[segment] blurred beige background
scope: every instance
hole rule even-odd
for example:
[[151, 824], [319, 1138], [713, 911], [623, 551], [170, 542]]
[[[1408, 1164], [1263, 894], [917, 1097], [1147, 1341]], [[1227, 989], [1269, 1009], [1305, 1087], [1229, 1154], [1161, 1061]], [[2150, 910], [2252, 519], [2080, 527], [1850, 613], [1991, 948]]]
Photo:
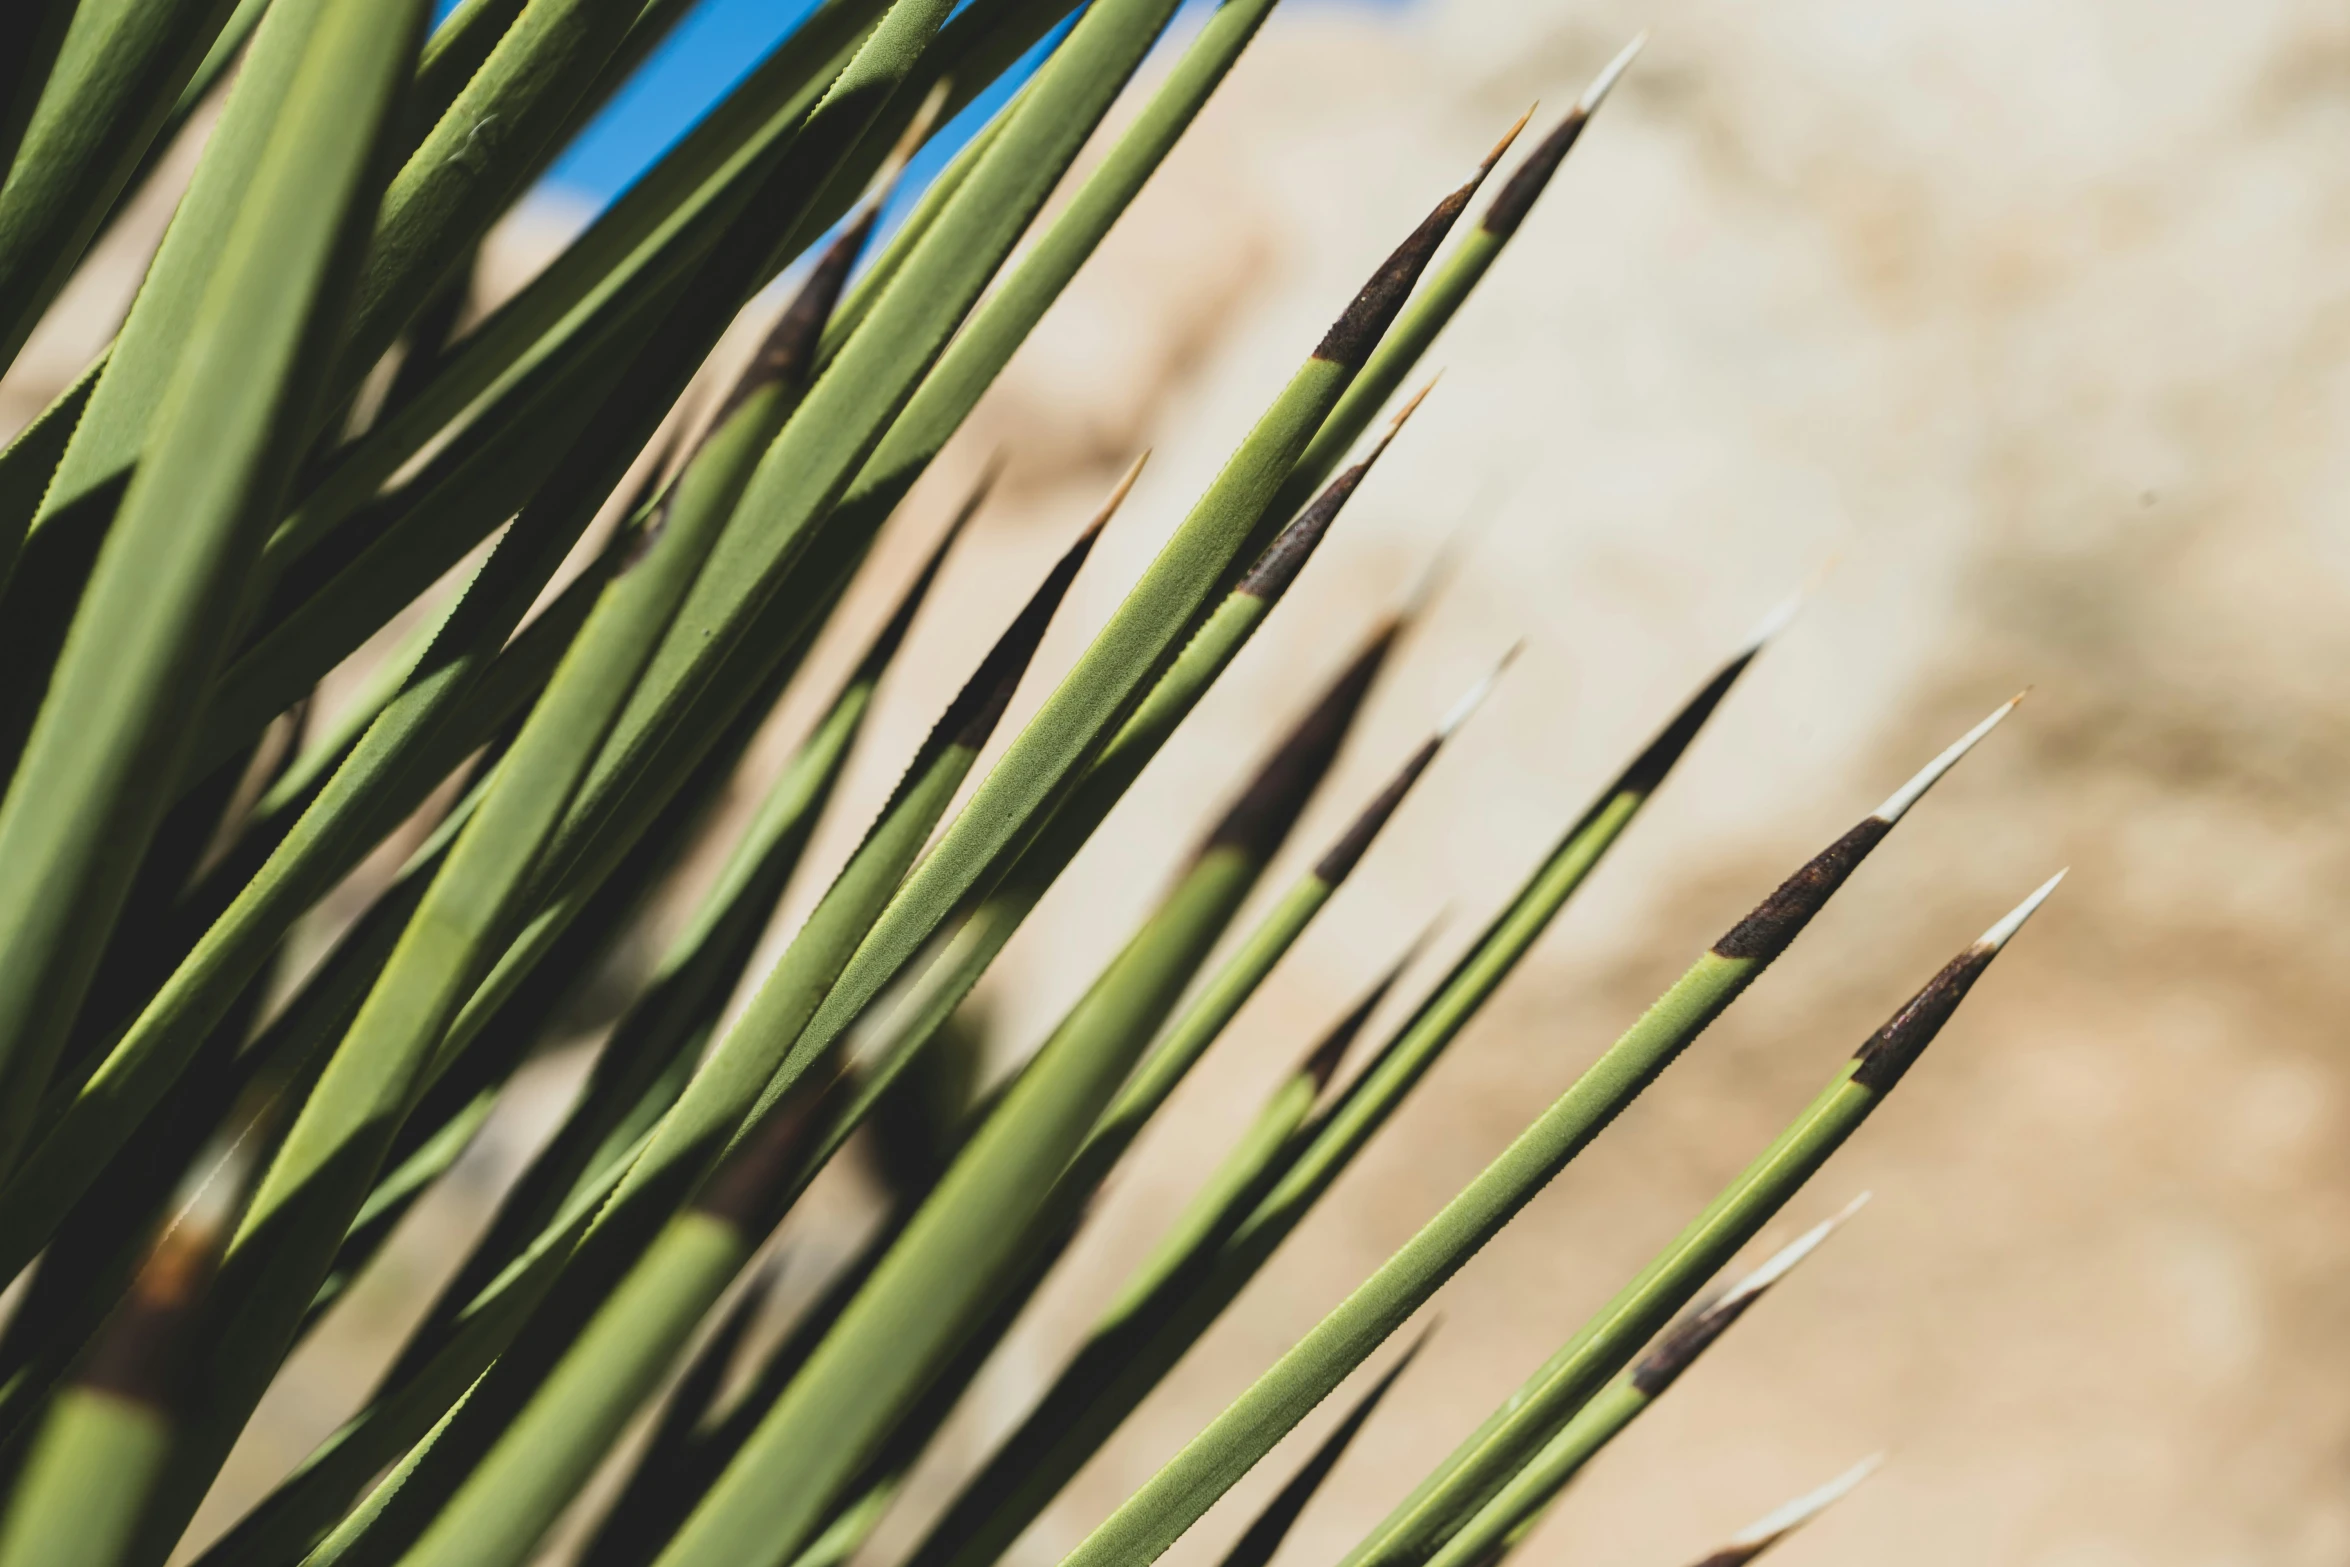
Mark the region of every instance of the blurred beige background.
[[[806, 907], [948, 691], [1137, 447], [1157, 458], [1085, 572], [1020, 704], [1033, 706], [1356, 282], [1531, 99], [1544, 126], [1632, 31], [1656, 39], [1434, 358], [1446, 377], [1282, 610], [1009, 953], [987, 994], [1007, 1047], [1030, 1045], [1139, 915], [1237, 770], [1457, 527], [1476, 536], [1464, 571], [1394, 669], [1290, 856], [1300, 865], [1457, 693], [1519, 635], [1529, 651], [1337, 902], [1154, 1131], [1075, 1258], [962, 1414], [913, 1514], [1009, 1420], [1300, 1048], [1441, 904], [1462, 942], [1612, 770], [1774, 599], [1816, 577], [1813, 596], [1606, 868], [1252, 1292], [1023, 1544], [1020, 1560], [1047, 1565], [1470, 1177], [1724, 925], [1954, 735], [2025, 682], [2035, 696], [1894, 838], [1766, 982], [1443, 1293], [1444, 1328], [1300, 1525], [1284, 1561], [1331, 1561], [1740, 1166], [1919, 980], [2059, 864], [2074, 875], [1891, 1103], [1789, 1214], [1782, 1236], [1870, 1188], [1876, 1202], [1590, 1472], [1521, 1560], [1672, 1565], [1880, 1446], [1890, 1466], [1783, 1558], [1818, 1564], [2336, 1564], [2350, 1557], [2349, 1167], [2343, 1152], [2350, 854], [2341, 677], [2350, 626], [2350, 20], [2318, 3], [1656, 3], [1433, 0], [1398, 15], [1309, 6], [1275, 20], [1155, 186], [1031, 343], [892, 538], [843, 629], [858, 635], [986, 452], [1008, 452], [1011, 479], [953, 565], [784, 916]], [[343, 1412], [401, 1319], [556, 1101], [558, 1061], [273, 1401], [233, 1478], [264, 1485]], [[1336, 1413], [1328, 1409], [1178, 1549], [1209, 1563]], [[79, 365], [89, 338], [60, 320], [0, 396], [10, 425]], [[847, 1244], [859, 1205], [844, 1183], [798, 1223], [809, 1255]], [[563, 220], [541, 212], [510, 234], [498, 265], [524, 268]], [[76, 303], [82, 328], [109, 308], [100, 276]]]

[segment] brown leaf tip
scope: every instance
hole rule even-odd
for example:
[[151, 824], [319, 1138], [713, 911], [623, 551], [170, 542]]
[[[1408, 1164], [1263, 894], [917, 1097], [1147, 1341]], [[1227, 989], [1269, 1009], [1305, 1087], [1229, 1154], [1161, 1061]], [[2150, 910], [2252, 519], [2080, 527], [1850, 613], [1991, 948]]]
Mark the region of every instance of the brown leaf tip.
[[1721, 958], [1767, 963], [1778, 957], [1891, 830], [1891, 824], [1874, 815], [1867, 817], [1811, 859], [1713, 945], [1712, 952]]
[[1433, 736], [1418, 747], [1378, 795], [1374, 796], [1314, 866], [1313, 874], [1327, 885], [1335, 886], [1346, 881], [1441, 748], [1442, 740]]
[[186, 1366], [184, 1351], [188, 1329], [217, 1261], [220, 1237], [208, 1226], [181, 1225], [164, 1234], [135, 1278], [129, 1293], [105, 1323], [76, 1381], [81, 1385], [156, 1410], [171, 1410], [182, 1388]]
[[819, 343], [856, 260], [872, 234], [880, 209], [869, 205], [854, 215], [821, 255], [794, 296], [766, 335], [710, 423], [711, 431], [720, 428], [750, 399], [772, 386], [797, 391], [812, 368]]
[[1606, 797], [1651, 795], [1661, 785], [1754, 658], [1756, 649], [1748, 648], [1731, 659], [1698, 690], [1614, 781]]
[[1603, 71], [1553, 130], [1549, 132], [1503, 184], [1479, 225], [1487, 233], [1503, 240], [1514, 234], [1579, 138], [1591, 116], [1644, 45], [1647, 35], [1643, 34], [1633, 40]]
[[1466, 207], [1491, 164], [1482, 166], [1470, 180], [1446, 195], [1360, 289], [1314, 351], [1312, 358], [1352, 369], [1360, 367], [1396, 315], [1438, 247]]
[[1990, 963], [2065, 877], [2061, 870], [1964, 952], [1949, 962], [1858, 1050], [1850, 1082], [1879, 1095], [1891, 1090], [1941, 1030]]
[[1996, 954], [1977, 946], [1950, 961], [1859, 1049], [1850, 1081], [1879, 1095], [1894, 1087], [1954, 1013]]
[[1318, 1094], [1332, 1081], [1348, 1049], [1419, 952], [1427, 937], [1423, 932], [1356, 1003], [1308, 1052], [1299, 1065], [1298, 1072], [1311, 1078]]
[[693, 1210], [732, 1227], [743, 1236], [756, 1241], [772, 1225], [773, 1211], [820, 1134], [822, 1122], [818, 1112], [826, 1096], [822, 1089], [809, 1089], [804, 1083], [781, 1098], [760, 1124], [742, 1138], [692, 1200]]
[[1369, 470], [1373, 458], [1366, 458], [1339, 473], [1295, 520], [1288, 524], [1236, 585], [1234, 591], [1271, 603], [1278, 600], [1295, 580]]
[[1842, 1211], [1789, 1243], [1711, 1302], [1695, 1310], [1667, 1329], [1633, 1367], [1629, 1380], [1640, 1393], [1651, 1399], [1661, 1395], [1694, 1361], [1744, 1315], [1749, 1308], [1798, 1265], [1869, 1200], [1865, 1192]]
[[1381, 627], [1351, 662], [1336, 676], [1268, 758], [1203, 843], [1200, 854], [1232, 848], [1261, 863], [1272, 857], [1332, 764], [1395, 640], [1393, 623]]
[[983, 747], [1007, 708], [1012, 695], [1074, 579], [1098, 536], [1105, 517], [1097, 517], [1069, 546], [974, 671], [935, 726], [924, 754], [953, 745], [976, 751]]
[[1394, 415], [1384, 433], [1362, 459], [1340, 472], [1273, 540], [1235, 586], [1234, 590], [1268, 603], [1276, 601], [1295, 580], [1357, 488], [1436, 384], [1433, 378]]

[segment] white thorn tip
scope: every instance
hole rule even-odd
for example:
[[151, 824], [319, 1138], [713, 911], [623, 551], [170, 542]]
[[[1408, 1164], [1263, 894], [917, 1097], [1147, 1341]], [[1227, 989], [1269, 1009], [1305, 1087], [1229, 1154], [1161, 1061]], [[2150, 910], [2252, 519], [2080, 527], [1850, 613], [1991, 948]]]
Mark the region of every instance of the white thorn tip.
[[1596, 111], [1634, 60], [1646, 46], [1650, 35], [1644, 30], [1629, 42], [1594, 79], [1577, 101], [1574, 109], [1586, 116]]
[[1845, 1497], [1882, 1465], [1885, 1455], [1878, 1452], [1824, 1485], [1793, 1500], [1751, 1525], [1726, 1544], [1730, 1550], [1749, 1549], [1769, 1544], [1811, 1521], [1828, 1508]]
[[1491, 670], [1462, 696], [1440, 722], [1436, 731], [1438, 741], [1448, 740], [1484, 702], [1525, 646], [1522, 639], [1506, 651]]
[[886, 203], [912, 160], [927, 140], [944, 108], [951, 86], [951, 79], [941, 77], [928, 92], [868, 186], [864, 204], [876, 208]]
[[1106, 499], [1097, 510], [1094, 526], [1103, 526], [1118, 511], [1139, 479], [1152, 454], [1152, 449], [1146, 448], [1140, 452], [1121, 476]]
[[1895, 823], [1973, 748], [2008, 716], [2025, 697], [2020, 693], [1993, 712], [1935, 758], [1896, 791], [1872, 814], [1878, 820], [1890, 826]]
[[2007, 915], [1990, 928], [1978, 942], [1977, 947], [1995, 953], [2002, 949], [2069, 873], [2069, 866], [2050, 878]]
[[1784, 599], [1769, 612], [1741, 646], [1738, 657], [1748, 657], [1754, 654], [1784, 631], [1794, 620], [1802, 608], [1805, 595], [1800, 590]]
[[1379, 444], [1383, 448], [1402, 428], [1436, 387], [1443, 377], [1443, 372], [1440, 368], [1390, 417], [1385, 433]]
[[1728, 1290], [1716, 1305], [1716, 1310], [1749, 1300], [1769, 1289], [1789, 1273], [1867, 1202], [1869, 1194], [1864, 1192], [1841, 1211], [1811, 1228], [1782, 1248]]

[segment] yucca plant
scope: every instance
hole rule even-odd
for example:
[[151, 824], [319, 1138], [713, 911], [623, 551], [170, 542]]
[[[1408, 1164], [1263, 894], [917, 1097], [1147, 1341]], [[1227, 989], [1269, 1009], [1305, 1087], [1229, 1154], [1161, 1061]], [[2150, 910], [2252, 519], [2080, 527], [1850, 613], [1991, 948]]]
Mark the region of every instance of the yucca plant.
[[[1508, 244], [1638, 46], [1625, 50], [1467, 217], [1521, 124], [1370, 273], [1084, 650], [984, 771], [974, 770], [1131, 470], [971, 671], [849, 857], [763, 973], [752, 961], [948, 551], [986, 504], [974, 491], [727, 848], [725, 868], [633, 992], [566, 1113], [362, 1406], [216, 1541], [182, 1539], [254, 1406], [413, 1205], [452, 1168], [518, 1071], [698, 843], [892, 514], [1213, 93], [1274, 2], [1222, 0], [1049, 220], [1038, 216], [1174, 15], [1175, 0], [827, 0], [522, 291], [457, 331], [483, 237], [688, 8], [679, 0], [467, 0], [429, 34], [427, 0], [35, 0], [13, 16], [0, 111], [0, 357], [13, 356], [175, 130], [216, 94], [218, 119], [126, 320], [89, 369], [0, 455], [0, 1276], [21, 1282], [0, 1343], [0, 1564], [524, 1563], [608, 1469], [583, 1559], [600, 1567], [814, 1567], [856, 1554], [1153, 1116], [1359, 866], [1488, 680], [1236, 931], [1421, 605], [1386, 615], [1287, 726], [1145, 919], [1008, 1081], [983, 1089], [965, 998], [1307, 565], [1414, 406], [1347, 462]], [[1768, 640], [1770, 627], [1722, 664], [1569, 826], [1448, 970], [1346, 1071], [1403, 959], [1302, 1056], [1050, 1383], [909, 1553], [912, 1567], [993, 1564], [1306, 1219], [1626, 831]], [[1574, 1475], [1827, 1231], [1824, 1225], [1690, 1316], [1680, 1315], [1882, 1101], [2048, 888], [1931, 978], [1684, 1232], [1363, 1538], [1341, 1567], [1482, 1567], [1516, 1549]], [[1068, 1555], [1073, 1567], [1143, 1567], [1360, 1368], [1764, 970], [2004, 707], [1759, 902], [1472, 1183]], [[772, 1346], [751, 1354], [768, 1238], [861, 1128], [883, 1155], [890, 1214]], [[277, 972], [299, 921], [412, 825], [422, 837], [325, 956], [288, 989]], [[1414, 1352], [1393, 1359], [1228, 1556], [1263, 1564]], [[1050, 38], [1051, 50], [884, 236], [886, 198], [912, 153]], [[691, 395], [728, 327], [788, 272], [790, 297], [723, 398]], [[417, 605], [422, 619], [325, 722], [306, 721], [319, 682]], [[1763, 1522], [1709, 1561], [1749, 1560], [1837, 1491]]]

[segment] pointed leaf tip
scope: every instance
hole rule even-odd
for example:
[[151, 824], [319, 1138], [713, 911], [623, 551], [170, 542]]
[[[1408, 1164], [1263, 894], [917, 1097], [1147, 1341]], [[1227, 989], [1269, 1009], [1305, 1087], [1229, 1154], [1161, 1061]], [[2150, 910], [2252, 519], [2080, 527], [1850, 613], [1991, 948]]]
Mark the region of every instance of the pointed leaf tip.
[[1768, 612], [1742, 645], [1742, 651], [1749, 656], [1756, 654], [1785, 631], [1802, 611], [1806, 596], [1804, 590], [1798, 590], [1781, 601]]
[[1522, 637], [1508, 648], [1490, 671], [1459, 698], [1438, 724], [1435, 737], [1439, 741], [1449, 740], [1483, 704], [1524, 649], [1525, 641]]
[[1358, 370], [1394, 318], [1440, 244], [1490, 170], [1491, 163], [1482, 164], [1469, 180], [1442, 198], [1418, 227], [1392, 252], [1356, 294], [1313, 352], [1313, 359]]
[[1634, 760], [1621, 772], [1608, 791], [1608, 796], [1636, 795], [1645, 797], [1659, 787], [1756, 656], [1755, 647], [1742, 647], [1720, 665], [1708, 681], [1694, 693]]
[[895, 658], [958, 540], [984, 504], [1000, 470], [1000, 459], [993, 459], [969, 489], [906, 586], [891, 613], [861, 659], [853, 679], [874, 682]]
[[1490, 150], [1481, 164], [1478, 173], [1479, 180], [1490, 173], [1531, 120], [1539, 105], [1538, 100], [1526, 109], [1515, 122], [1507, 128]]
[[1440, 368], [1405, 402], [1391, 418], [1386, 431], [1379, 444], [1381, 448], [1391, 441], [1440, 382], [1445, 372]]
[[1096, 537], [1122, 506], [1137, 482], [1152, 454], [1152, 448], [1146, 448], [1138, 453], [1113, 487], [1086, 530], [1086, 538]]
[[1263, 764], [1202, 845], [1202, 855], [1218, 848], [1235, 848], [1255, 858], [1269, 860], [1330, 768], [1393, 644], [1393, 631], [1382, 627], [1324, 689]]
[[1996, 953], [2005, 946], [2054, 891], [2070, 872], [2068, 866], [2051, 877], [2014, 909], [1991, 927], [1977, 943], [1977, 947], [1989, 953]]
[[1595, 112], [1648, 43], [1651, 35], [1646, 29], [1632, 39], [1601, 71], [1586, 88], [1574, 108], [1586, 117]]
[[1642, 32], [1605, 67], [1559, 121], [1513, 171], [1488, 208], [1480, 226], [1489, 234], [1505, 240], [1515, 233], [1581, 135], [1590, 118], [1647, 42], [1648, 33]]
[[1927, 791], [2013, 710], [2020, 697], [2003, 705], [1904, 784], [1887, 801], [1807, 862], [1714, 945], [1718, 956], [1767, 962], [1778, 957], [1905, 814]]
[[1832, 1481], [1783, 1505], [1737, 1534], [1718, 1551], [1706, 1558], [1698, 1567], [1738, 1567], [1818, 1517], [1825, 1510], [1848, 1495], [1880, 1467], [1885, 1457], [1881, 1452], [1866, 1459]]
[[1284, 527], [1235, 585], [1233, 591], [1270, 603], [1277, 600], [1295, 580], [1357, 488], [1388, 447], [1401, 426], [1403, 414], [1361, 459], [1336, 475], [1308, 505]]
[[1349, 1011], [1318, 1040], [1301, 1061], [1297, 1072], [1312, 1077], [1318, 1093], [1333, 1080], [1346, 1052], [1382, 1002], [1427, 945], [1439, 922], [1431, 922], [1392, 962]]
[[1108, 515], [1098, 515], [1071, 543], [978, 666], [938, 722], [924, 748], [924, 757], [949, 744], [980, 750], [1008, 706], [1011, 697]]
[[2065, 877], [2061, 870], [1939, 971], [1857, 1050], [1850, 1082], [1880, 1095], [1891, 1090], [1941, 1030], [1977, 981], [2007, 943]]
[[[1413, 751], [1398, 768], [1386, 786], [1364, 806], [1349, 826], [1315, 864], [1313, 875], [1334, 888], [1350, 875], [1434, 759], [1452, 730], [1440, 729]], [[1479, 701], [1499, 669], [1469, 695]], [[1465, 721], [1466, 712], [1458, 714]]]
[[872, 233], [879, 207], [870, 207], [847, 222], [811, 268], [798, 290], [777, 318], [706, 428], [713, 435], [748, 401], [770, 386], [798, 390], [814, 365], [817, 348], [856, 261]]
[[1994, 711], [1927, 764], [1872, 813], [1874, 817], [1888, 825], [1894, 824], [1948, 772], [2020, 704], [2024, 694], [2019, 693]]
[[1853, 1217], [1870, 1201], [1872, 1194], [1865, 1190], [1828, 1218], [1819, 1222], [1780, 1249], [1732, 1288], [1726, 1299], [1760, 1294], [1783, 1278]]
[[1628, 1373], [1633, 1387], [1650, 1399], [1660, 1396], [1757, 1301], [1821, 1245], [1868, 1200], [1866, 1192], [1835, 1215], [1805, 1231], [1711, 1301], [1688, 1314], [1664, 1332]]

